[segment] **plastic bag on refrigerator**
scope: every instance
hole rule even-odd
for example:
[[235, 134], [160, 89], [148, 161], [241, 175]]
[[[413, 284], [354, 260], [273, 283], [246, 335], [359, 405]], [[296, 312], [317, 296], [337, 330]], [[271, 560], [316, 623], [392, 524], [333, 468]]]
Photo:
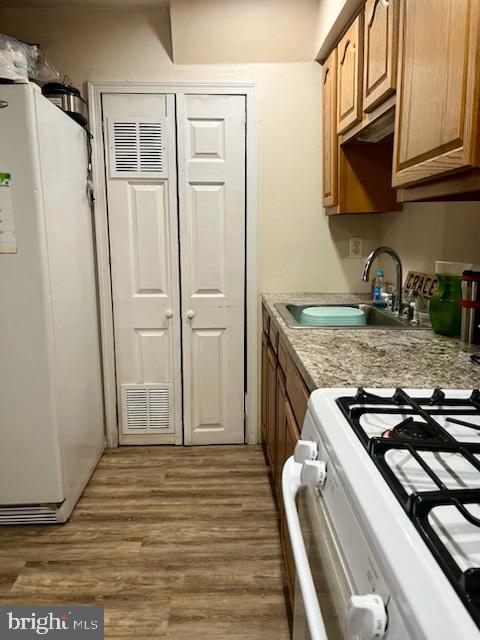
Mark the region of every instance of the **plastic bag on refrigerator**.
[[6, 35], [0, 34], [0, 79], [7, 80], [19, 83], [25, 83], [29, 80], [33, 80], [39, 84], [59, 80], [60, 75], [56, 68], [50, 62], [38, 45], [34, 44], [28, 44]]
[[49, 82], [59, 81], [61, 77], [59, 72], [45, 55], [42, 49], [38, 49], [38, 56], [35, 64], [29, 76], [33, 80], [39, 84], [42, 85]]
[[37, 62], [39, 52], [37, 45], [29, 45], [4, 34], [0, 34], [0, 79], [23, 83], [27, 82], [34, 69]]

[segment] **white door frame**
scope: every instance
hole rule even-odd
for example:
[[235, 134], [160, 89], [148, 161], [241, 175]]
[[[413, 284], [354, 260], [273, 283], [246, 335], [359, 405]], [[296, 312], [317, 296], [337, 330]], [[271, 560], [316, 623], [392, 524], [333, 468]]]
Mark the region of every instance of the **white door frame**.
[[[257, 363], [258, 345], [258, 323], [257, 256], [257, 169], [258, 155], [256, 125], [256, 83], [234, 84], [230, 83], [140, 82], [88, 82], [90, 128], [93, 135], [92, 148], [92, 173], [95, 198], [94, 212], [99, 299], [99, 307], [102, 353], [106, 431], [107, 447], [118, 447], [118, 429], [112, 296], [107, 208], [106, 173], [102, 125], [102, 93], [170, 93], [175, 95], [188, 93], [207, 94], [227, 94], [242, 95], [246, 97], [247, 120], [246, 131], [246, 232], [246, 329], [245, 352], [248, 389], [245, 399], [245, 439], [247, 444], [257, 444], [258, 367]], [[179, 432], [176, 436], [176, 444], [182, 444], [183, 433]]]

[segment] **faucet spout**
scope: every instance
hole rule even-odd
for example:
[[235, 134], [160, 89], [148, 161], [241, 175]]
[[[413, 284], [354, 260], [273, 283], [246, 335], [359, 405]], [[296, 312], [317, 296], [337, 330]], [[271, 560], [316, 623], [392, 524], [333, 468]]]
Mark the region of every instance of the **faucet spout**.
[[392, 259], [394, 261], [396, 273], [396, 291], [395, 300], [393, 306], [393, 310], [401, 314], [403, 309], [402, 293], [403, 281], [403, 272], [401, 260], [398, 254], [394, 249], [382, 245], [370, 253], [366, 260], [361, 278], [363, 282], [368, 282], [370, 278], [371, 267], [375, 259], [382, 254], [388, 254]]

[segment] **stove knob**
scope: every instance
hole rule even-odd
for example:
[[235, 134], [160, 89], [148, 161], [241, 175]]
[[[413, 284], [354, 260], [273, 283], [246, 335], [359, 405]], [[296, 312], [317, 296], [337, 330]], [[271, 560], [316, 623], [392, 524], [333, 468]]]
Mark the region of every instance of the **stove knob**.
[[313, 460], [307, 460], [302, 464], [301, 475], [301, 483], [306, 486], [315, 487], [321, 486], [325, 482], [326, 474], [326, 466], [323, 461]]
[[303, 440], [298, 440], [295, 447], [294, 454], [294, 460], [299, 463], [303, 463], [307, 460], [316, 460], [318, 453], [318, 448], [317, 443], [313, 441]]
[[352, 596], [347, 605], [345, 624], [345, 637], [349, 640], [357, 639], [362, 640], [379, 640], [384, 638], [387, 624], [387, 613], [382, 599], [379, 595], [373, 594]]

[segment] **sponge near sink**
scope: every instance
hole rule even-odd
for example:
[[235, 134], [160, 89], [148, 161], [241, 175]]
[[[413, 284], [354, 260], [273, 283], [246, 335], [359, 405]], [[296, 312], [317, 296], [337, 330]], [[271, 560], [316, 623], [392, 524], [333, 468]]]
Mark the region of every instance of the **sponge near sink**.
[[350, 307], [337, 307], [333, 306], [327, 307], [316, 306], [307, 308], [302, 311], [300, 320], [301, 324], [309, 326], [362, 326], [366, 325], [365, 313], [361, 309]]

